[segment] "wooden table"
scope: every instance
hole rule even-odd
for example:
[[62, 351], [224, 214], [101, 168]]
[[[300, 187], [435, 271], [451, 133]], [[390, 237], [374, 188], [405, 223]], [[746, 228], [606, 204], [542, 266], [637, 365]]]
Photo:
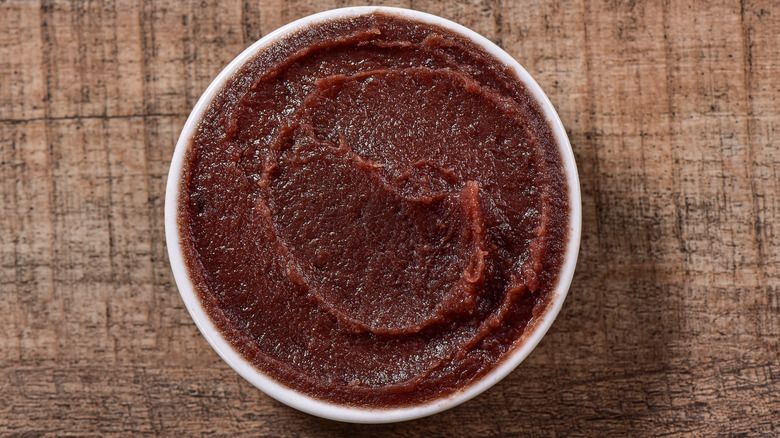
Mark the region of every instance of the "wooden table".
[[218, 358], [195, 328], [178, 295], [168, 263], [163, 230], [164, 188], [174, 144], [189, 111], [214, 76], [245, 47], [271, 30], [307, 14], [352, 3], [338, 0], [158, 2], [90, 1], [9, 1], [0, 4], [0, 435], [234, 435], [238, 433], [266, 436], [467, 436], [780, 435], [780, 7], [773, 1], [630, 2], [394, 1], [385, 3], [435, 13], [471, 27], [499, 44], [523, 64], [547, 92], [567, 128], [579, 166], [583, 195], [583, 236], [578, 269], [565, 307], [543, 342], [513, 374], [485, 394], [443, 414], [413, 422], [380, 426], [356, 426], [319, 419], [283, 406], [250, 386]]

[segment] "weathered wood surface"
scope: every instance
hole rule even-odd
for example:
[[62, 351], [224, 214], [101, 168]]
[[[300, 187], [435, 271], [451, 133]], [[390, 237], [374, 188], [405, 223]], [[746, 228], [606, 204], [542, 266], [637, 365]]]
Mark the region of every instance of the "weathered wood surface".
[[143, 435], [377, 436], [463, 436], [780, 435], [780, 7], [773, 1], [620, 2], [582, 1], [399, 1], [386, 3], [435, 13], [469, 26], [501, 45], [524, 65], [547, 92], [569, 132], [582, 180], [584, 217], [582, 246], [577, 273], [562, 313], [540, 345], [514, 373], [487, 393], [451, 411], [426, 419], [394, 425], [356, 426], [321, 420], [283, 406], [254, 389], [224, 364], [198, 333], [179, 297], [168, 265], [163, 232], [164, 183], [175, 140], [196, 99], [222, 67], [250, 43], [283, 24], [310, 13], [351, 3], [336, 0], [159, 2], [89, 1], [5, 1], [0, 7], [0, 436]]

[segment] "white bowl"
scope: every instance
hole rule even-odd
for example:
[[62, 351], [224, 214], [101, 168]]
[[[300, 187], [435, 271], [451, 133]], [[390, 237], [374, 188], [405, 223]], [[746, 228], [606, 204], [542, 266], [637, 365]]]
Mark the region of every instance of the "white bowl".
[[[555, 319], [565, 299], [576, 265], [581, 233], [581, 205], [579, 179], [572, 150], [563, 126], [550, 101], [536, 82], [518, 62], [488, 39], [463, 26], [437, 16], [412, 10], [388, 7], [351, 7], [326, 11], [303, 18], [280, 28], [253, 44], [233, 60], [216, 78], [200, 98], [185, 124], [176, 146], [167, 181], [165, 208], [165, 229], [168, 252], [175, 280], [183, 300], [196, 325], [212, 347], [235, 371], [263, 392], [284, 404], [314, 415], [334, 420], [359, 423], [387, 423], [409, 420], [434, 414], [461, 404], [488, 389], [516, 368], [540, 341]], [[487, 374], [466, 388], [447, 397], [411, 407], [393, 408], [364, 408], [334, 404], [313, 398], [289, 388], [266, 376], [240, 355], [222, 335], [205, 311], [189, 276], [184, 260], [177, 221], [181, 176], [184, 158], [192, 137], [209, 104], [240, 67], [258, 53], [282, 38], [307, 26], [335, 19], [358, 16], [375, 12], [395, 15], [409, 20], [427, 23], [448, 29], [473, 41], [512, 69], [539, 103], [550, 125], [559, 145], [568, 185], [570, 210], [569, 240], [558, 284], [544, 315], [522, 336], [526, 339], [506, 358]]]

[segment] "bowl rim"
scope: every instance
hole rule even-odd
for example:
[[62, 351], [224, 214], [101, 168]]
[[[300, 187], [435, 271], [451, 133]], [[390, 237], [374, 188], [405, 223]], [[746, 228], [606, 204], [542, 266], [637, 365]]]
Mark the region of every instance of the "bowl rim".
[[[167, 250], [176, 285], [187, 309], [199, 330], [222, 359], [241, 376], [264, 393], [280, 402], [304, 412], [327, 419], [356, 423], [391, 423], [421, 418], [449, 409], [467, 401], [487, 390], [515, 369], [530, 353], [542, 339], [560, 311], [569, 289], [577, 261], [581, 236], [581, 199], [579, 179], [573, 152], [563, 124], [549, 99], [529, 73], [510, 55], [487, 38], [461, 25], [438, 16], [410, 9], [380, 6], [359, 6], [328, 10], [298, 19], [268, 34], [250, 46], [230, 62], [212, 82], [199, 99], [189, 116], [177, 141], [167, 179], [164, 212], [164, 219]], [[530, 334], [524, 332], [520, 345], [489, 372], [466, 387], [444, 398], [413, 406], [394, 408], [368, 408], [334, 404], [303, 394], [268, 377], [241, 356], [223, 336], [206, 312], [192, 282], [184, 260], [178, 223], [178, 207], [184, 160], [192, 138], [210, 103], [231, 77], [258, 53], [282, 38], [308, 26], [336, 19], [350, 18], [378, 12], [442, 27], [465, 37], [484, 49], [511, 69], [537, 101], [549, 123], [558, 143], [566, 175], [570, 204], [569, 238], [557, 286], [541, 319], [532, 326]]]

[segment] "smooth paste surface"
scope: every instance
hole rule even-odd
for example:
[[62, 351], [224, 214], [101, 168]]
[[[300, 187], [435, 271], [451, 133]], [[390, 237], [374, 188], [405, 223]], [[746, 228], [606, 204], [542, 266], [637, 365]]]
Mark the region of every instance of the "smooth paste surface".
[[179, 220], [185, 256], [193, 280], [210, 317], [240, 353], [258, 368], [282, 383], [314, 397], [338, 403], [380, 407], [404, 406], [432, 400], [462, 389], [497, 365], [522, 339], [524, 331], [545, 308], [558, 279], [567, 239], [568, 197], [558, 145], [536, 102], [508, 69], [472, 43], [442, 28], [379, 14], [315, 25], [262, 52], [234, 76], [208, 109], [187, 155]]

